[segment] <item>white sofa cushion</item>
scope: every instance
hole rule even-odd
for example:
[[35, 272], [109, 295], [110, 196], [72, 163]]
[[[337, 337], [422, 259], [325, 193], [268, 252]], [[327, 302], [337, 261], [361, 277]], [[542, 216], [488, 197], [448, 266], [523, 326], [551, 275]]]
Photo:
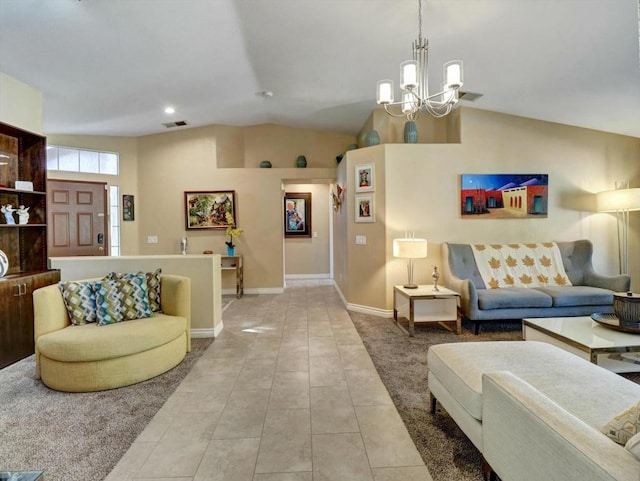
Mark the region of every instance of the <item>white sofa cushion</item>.
[[509, 371], [532, 385], [546, 396], [584, 422], [598, 430], [615, 415], [637, 402], [640, 397], [640, 386], [557, 347], [544, 343], [528, 341], [504, 341], [500, 342], [468, 342], [436, 345], [429, 349], [427, 362], [430, 371], [465, 409], [476, 419], [482, 420], [482, 373], [496, 371]]

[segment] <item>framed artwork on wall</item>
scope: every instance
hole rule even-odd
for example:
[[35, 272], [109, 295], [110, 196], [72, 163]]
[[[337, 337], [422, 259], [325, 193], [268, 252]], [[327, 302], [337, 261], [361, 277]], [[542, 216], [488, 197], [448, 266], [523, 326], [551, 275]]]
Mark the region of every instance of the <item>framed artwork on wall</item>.
[[311, 193], [285, 193], [284, 200], [284, 232], [285, 238], [304, 237], [311, 237]]
[[547, 218], [548, 212], [548, 174], [461, 174], [460, 207], [462, 218], [512, 219], [523, 218]]
[[355, 193], [368, 192], [373, 192], [375, 189], [375, 179], [374, 164], [368, 164], [364, 165], [355, 165]]
[[363, 223], [367, 222], [371, 223], [375, 221], [374, 200], [374, 195], [370, 194], [371, 195], [359, 195], [355, 196], [355, 222]]
[[235, 191], [185, 191], [185, 221], [187, 230], [204, 229], [225, 229], [231, 225], [227, 220], [227, 213], [232, 216], [237, 227], [237, 220], [235, 208], [236, 204], [235, 199]]
[[122, 195], [122, 209], [123, 221], [134, 221], [135, 217], [134, 212], [134, 195]]

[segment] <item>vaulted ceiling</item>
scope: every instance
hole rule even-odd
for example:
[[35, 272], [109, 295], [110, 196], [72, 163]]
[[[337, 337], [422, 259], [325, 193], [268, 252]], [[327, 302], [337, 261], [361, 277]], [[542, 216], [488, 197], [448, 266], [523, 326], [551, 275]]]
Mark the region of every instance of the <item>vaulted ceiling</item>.
[[[218, 124], [245, 125], [272, 123], [356, 134], [375, 107], [375, 81], [384, 78], [398, 79], [399, 63], [411, 57], [411, 43], [418, 35], [418, 0], [0, 0], [0, 70], [43, 92], [45, 133], [135, 136], [166, 131], [162, 123], [184, 120], [191, 126]], [[483, 94], [475, 102], [461, 101], [461, 105], [640, 137], [640, 69], [638, 0], [423, 0], [423, 33], [430, 41], [430, 75], [432, 90], [440, 85], [444, 61], [462, 59], [466, 70], [463, 91]], [[170, 116], [163, 111], [169, 104], [177, 110]], [[259, 94], [264, 91], [274, 92], [271, 98]]]

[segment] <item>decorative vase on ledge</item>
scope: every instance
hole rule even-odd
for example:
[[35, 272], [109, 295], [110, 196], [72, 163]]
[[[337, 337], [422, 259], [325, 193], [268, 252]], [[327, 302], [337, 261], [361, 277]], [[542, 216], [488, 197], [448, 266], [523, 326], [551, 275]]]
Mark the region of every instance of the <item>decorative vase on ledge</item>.
[[404, 139], [405, 143], [417, 143], [418, 136], [417, 127], [415, 121], [406, 121], [404, 128]]
[[366, 145], [369, 146], [378, 145], [380, 142], [379, 133], [375, 130], [370, 130], [366, 136]]
[[297, 157], [296, 166], [299, 168], [306, 168], [307, 166], [307, 161], [305, 157], [306, 156], [301, 155]]
[[227, 255], [230, 256], [234, 256], [235, 247], [231, 247], [227, 246]]

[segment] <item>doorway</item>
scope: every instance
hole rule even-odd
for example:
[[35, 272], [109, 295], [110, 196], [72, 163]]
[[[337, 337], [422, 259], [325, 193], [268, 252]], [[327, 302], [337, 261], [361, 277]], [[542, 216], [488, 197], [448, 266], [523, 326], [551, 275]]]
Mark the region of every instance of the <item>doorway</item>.
[[108, 246], [107, 183], [49, 179], [47, 183], [48, 191], [48, 223], [50, 227], [48, 231], [48, 257], [85, 256], [103, 256], [108, 255]]

